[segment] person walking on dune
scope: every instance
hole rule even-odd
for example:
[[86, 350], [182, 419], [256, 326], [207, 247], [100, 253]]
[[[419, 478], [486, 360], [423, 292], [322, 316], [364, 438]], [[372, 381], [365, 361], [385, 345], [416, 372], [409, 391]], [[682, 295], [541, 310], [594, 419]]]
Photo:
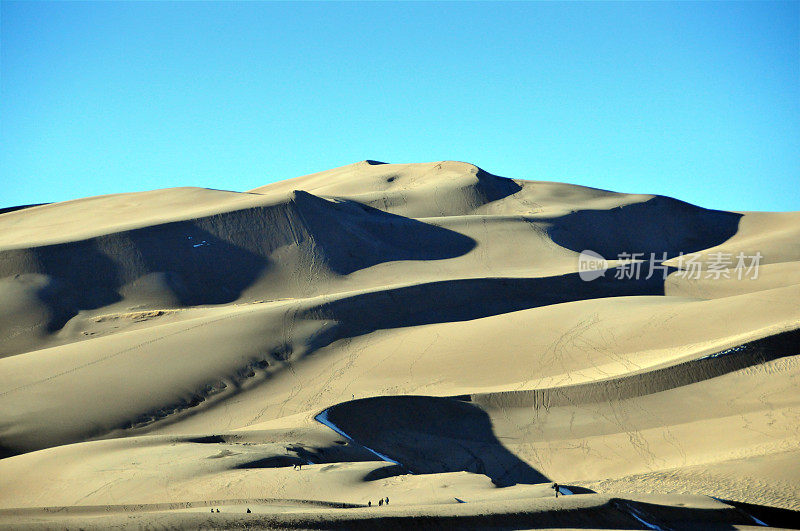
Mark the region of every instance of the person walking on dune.
[[553, 488], [555, 492], [555, 497], [558, 498], [559, 492], [559, 486], [557, 483], [553, 483], [552, 489]]

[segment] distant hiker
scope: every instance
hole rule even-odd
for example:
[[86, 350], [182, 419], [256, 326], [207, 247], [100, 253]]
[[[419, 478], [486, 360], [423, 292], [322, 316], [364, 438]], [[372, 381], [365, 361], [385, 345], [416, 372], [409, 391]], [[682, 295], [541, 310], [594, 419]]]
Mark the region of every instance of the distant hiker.
[[216, 513], [220, 513], [220, 511], [217, 507], [216, 512]]
[[385, 499], [385, 504], [388, 505], [389, 503], [389, 499], [387, 496]]
[[251, 511], [248, 507], [246, 511], [247, 513], [251, 513]]
[[378, 505], [381, 506], [383, 505], [383, 498], [379, 499]]
[[368, 501], [368, 507], [371, 507], [371, 501], [372, 500]]
[[559, 485], [556, 483], [554, 483], [552, 487], [554, 489], [555, 493], [555, 497], [558, 498], [559, 490]]
[[211, 508], [211, 511], [209, 512], [214, 513], [214, 508]]

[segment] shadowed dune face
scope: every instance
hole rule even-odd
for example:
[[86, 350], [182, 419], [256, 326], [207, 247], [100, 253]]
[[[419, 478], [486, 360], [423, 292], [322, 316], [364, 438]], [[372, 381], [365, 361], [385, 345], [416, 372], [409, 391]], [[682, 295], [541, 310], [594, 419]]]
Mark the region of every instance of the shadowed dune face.
[[333, 273], [345, 275], [386, 262], [409, 260], [423, 261], [453, 258], [468, 254], [475, 246], [475, 240], [451, 230], [393, 214], [350, 200], [327, 201], [306, 192], [294, 191], [295, 200], [300, 206], [300, 214], [320, 258]]
[[[295, 192], [290, 202], [272, 207], [242, 210], [206, 218], [117, 233], [81, 241], [23, 249], [0, 251], [0, 277], [30, 274], [45, 275], [53, 280], [40, 291], [39, 299], [50, 306], [49, 332], [57, 330], [81, 310], [101, 308], [122, 300], [121, 287], [130, 300], [149, 299], [139, 291], [164, 290], [167, 300], [174, 299], [181, 306], [229, 303], [236, 300], [260, 277], [276, 270], [280, 272], [302, 270], [307, 284], [322, 274], [345, 275], [383, 262], [405, 260], [440, 260], [465, 255], [476, 245], [472, 239], [450, 230], [388, 213], [351, 201], [332, 202], [304, 192]], [[140, 279], [160, 275], [157, 286]], [[60, 292], [57, 298], [51, 295], [56, 289]]]
[[722, 244], [736, 234], [742, 214], [704, 209], [684, 202], [665, 197], [655, 197], [644, 202], [630, 204], [607, 210], [580, 210], [552, 220], [552, 225], [548, 231], [554, 242], [561, 246], [577, 252], [590, 249], [601, 254], [607, 259], [614, 259], [622, 253], [643, 253], [646, 260], [652, 252], [658, 260], [666, 255], [666, 259], [673, 258], [681, 253], [688, 254]]
[[[370, 160], [240, 193], [188, 188], [106, 196], [0, 212], [0, 455], [0, 528], [16, 508], [97, 506], [126, 516], [136, 502], [167, 513], [166, 522], [208, 523], [174, 517], [227, 500], [270, 513], [308, 503], [322, 513], [276, 523], [333, 522], [332, 507], [370, 511], [379, 496], [391, 498], [400, 523], [429, 522], [577, 526], [599, 521], [632, 529], [646, 521], [666, 528], [684, 518], [722, 525], [752, 523], [743, 512], [704, 496], [800, 510], [798, 471], [800, 410], [798, 332], [800, 328], [800, 213], [734, 213], [709, 210], [666, 197], [624, 194], [557, 183], [503, 178], [466, 163], [386, 164]], [[705, 268], [716, 253], [764, 255], [757, 279], [723, 267], [719, 278], [688, 278], [678, 267], [630, 276], [617, 263], [593, 281], [580, 278], [578, 254], [590, 249], [613, 261], [622, 253], [654, 254], [657, 261], [696, 252]], [[584, 495], [555, 500], [551, 480]], [[378, 521], [366, 514], [336, 521], [368, 526]], [[663, 492], [665, 499], [639, 499], [642, 492]], [[552, 503], [575, 504], [570, 512]]]
[[33, 272], [46, 274], [60, 280], [72, 293], [79, 309], [94, 309], [109, 305], [120, 300], [119, 289], [145, 275], [166, 272], [166, 287], [184, 304], [210, 304], [228, 302], [236, 299], [243, 288], [249, 284], [265, 265], [263, 259], [241, 247], [230, 243], [191, 223], [181, 223], [152, 230], [145, 229], [81, 242], [30, 249], [30, 257], [5, 256], [4, 265], [7, 272], [14, 267], [15, 258], [20, 262], [27, 258], [25, 266]]
[[454, 399], [417, 396], [396, 396], [371, 398], [338, 404], [328, 410], [328, 418], [338, 427], [365, 446], [400, 462], [413, 473], [422, 474], [463, 471], [486, 475], [498, 486], [508, 486], [520, 483], [534, 484], [549, 481], [544, 476], [509, 452], [495, 436], [489, 416], [482, 410], [466, 402]]
[[[58, 312], [59, 318], [52, 320], [49, 325], [50, 330], [58, 330], [80, 310], [101, 308], [122, 300], [120, 288], [153, 273], [164, 275], [161, 289], [166, 290], [165, 297], [177, 300], [181, 305], [218, 304], [236, 300], [244, 288], [249, 285], [268, 264], [266, 260], [241, 246], [233, 244], [191, 222], [186, 222], [150, 229], [143, 229], [78, 242], [21, 250], [0, 251], [0, 275], [37, 274], [49, 276], [59, 285], [64, 297], [70, 301], [71, 313]], [[54, 303], [53, 296], [45, 299]], [[135, 291], [130, 298], [137, 299]]]
[[0, 278], [0, 358], [29, 350], [39, 345], [77, 313], [77, 302], [71, 290], [61, 282], [47, 275], [35, 274], [16, 274], [5, 278]]
[[652, 370], [584, 384], [568, 385], [532, 391], [510, 391], [495, 393], [476, 394], [470, 397], [477, 404], [493, 408], [516, 407], [549, 407], [610, 402], [629, 399], [648, 394], [654, 394], [708, 380], [741, 370], [783, 358], [789, 358], [800, 354], [800, 328], [748, 342], [701, 358]]
[[476, 174], [477, 183], [474, 188], [477, 193], [479, 204], [487, 204], [502, 200], [513, 195], [522, 190], [522, 186], [513, 180], [493, 175], [479, 168], [478, 167]]
[[[419, 284], [406, 287], [376, 291], [343, 298], [304, 310], [297, 315], [309, 319], [329, 319], [338, 324], [313, 337], [308, 345], [310, 353], [339, 339], [357, 336], [381, 330], [450, 322], [465, 321], [527, 309], [587, 299], [634, 296], [658, 296], [664, 294], [664, 280], [656, 276], [649, 278], [615, 278], [616, 269], [610, 269], [605, 276], [591, 282], [582, 281], [577, 273], [546, 278], [493, 278], [465, 279]], [[370, 310], [377, 307], [382, 308], [379, 313]]]
[[58, 329], [70, 318], [75, 314], [75, 309], [78, 303], [69, 289], [62, 283], [47, 275], [23, 273], [0, 279], [0, 296], [2, 300], [0, 312], [7, 315], [2, 322], [12, 322], [21, 329], [16, 333], [23, 336], [27, 330], [39, 329], [43, 332], [52, 332]]

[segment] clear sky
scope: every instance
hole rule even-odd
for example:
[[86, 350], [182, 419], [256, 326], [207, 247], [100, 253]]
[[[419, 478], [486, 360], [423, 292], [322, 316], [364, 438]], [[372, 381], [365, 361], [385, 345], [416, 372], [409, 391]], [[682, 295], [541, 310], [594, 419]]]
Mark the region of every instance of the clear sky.
[[390, 162], [423, 162], [450, 159], [472, 162], [493, 173], [509, 177], [570, 182], [625, 192], [665, 194], [711, 208], [739, 210], [800, 210], [800, 2], [629, 3], [50, 3], [1, 1], [0, 207], [65, 200], [85, 196], [177, 186], [197, 186], [244, 191], [271, 182], [368, 159]]

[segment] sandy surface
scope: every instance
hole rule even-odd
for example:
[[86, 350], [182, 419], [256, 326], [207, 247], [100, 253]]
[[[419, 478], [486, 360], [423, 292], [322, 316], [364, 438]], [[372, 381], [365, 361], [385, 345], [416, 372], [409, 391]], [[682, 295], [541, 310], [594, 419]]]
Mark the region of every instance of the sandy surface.
[[[386, 527], [639, 528], [789, 526], [800, 517], [800, 340], [800, 213], [720, 212], [661, 196], [622, 194], [565, 184], [500, 178], [467, 163], [387, 164], [366, 161], [241, 193], [193, 188], [104, 196], [26, 208], [0, 216], [0, 528], [212, 527]], [[623, 253], [654, 254], [666, 268], [622, 279]], [[588, 282], [579, 276], [579, 254], [592, 249], [608, 260], [606, 274]], [[738, 254], [761, 256], [757, 275], [735, 268]], [[702, 268], [693, 279], [688, 259]], [[556, 500], [553, 481], [566, 488]]]

